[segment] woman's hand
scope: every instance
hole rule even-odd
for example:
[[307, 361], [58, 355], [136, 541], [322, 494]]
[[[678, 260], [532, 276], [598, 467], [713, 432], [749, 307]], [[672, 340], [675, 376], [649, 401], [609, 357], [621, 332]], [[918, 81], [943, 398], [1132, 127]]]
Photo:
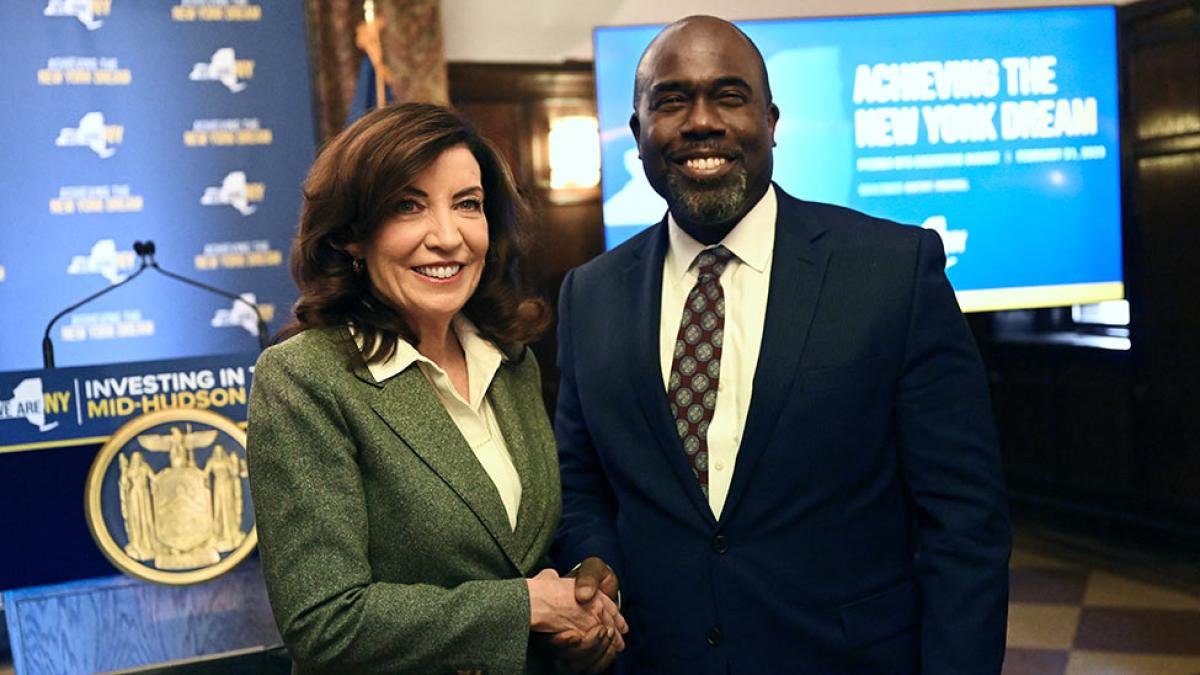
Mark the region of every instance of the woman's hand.
[[596, 593], [592, 600], [583, 604], [578, 603], [575, 598], [575, 580], [570, 578], [562, 578], [552, 569], [546, 569], [527, 581], [529, 589], [531, 613], [530, 625], [533, 632], [557, 634], [561, 637], [576, 636], [581, 637], [591, 632], [598, 625], [604, 626], [604, 631], [610, 635], [617, 652], [625, 648], [622, 635], [628, 631], [627, 623], [612, 600], [603, 593]]

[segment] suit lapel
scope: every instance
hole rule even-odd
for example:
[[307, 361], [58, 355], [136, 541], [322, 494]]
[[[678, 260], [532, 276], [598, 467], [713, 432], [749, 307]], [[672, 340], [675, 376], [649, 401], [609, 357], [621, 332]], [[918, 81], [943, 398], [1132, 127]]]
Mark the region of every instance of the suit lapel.
[[438, 400], [430, 384], [415, 365], [386, 381], [372, 401], [372, 407], [397, 436], [401, 438], [423, 462], [449, 486], [477, 517], [511, 562], [521, 571], [520, 558], [503, 503], [496, 488], [447, 412]]
[[779, 201], [768, 300], [762, 342], [753, 384], [753, 392], [728, 497], [722, 512], [723, 520], [727, 520], [746, 491], [756, 464], [776, 427], [781, 408], [792, 385], [819, 299], [830, 253], [820, 242], [824, 227], [807, 219], [801, 203], [776, 188]]
[[715, 517], [691, 469], [671, 415], [662, 379], [659, 348], [663, 275], [663, 265], [668, 245], [667, 226], [664, 218], [647, 239], [625, 275], [627, 310], [621, 312], [622, 316], [633, 317], [625, 352], [632, 355], [632, 367], [629, 371], [632, 389], [638, 397], [639, 405], [657, 445], [693, 506], [708, 525], [715, 525]]
[[557, 466], [549, 467], [547, 458], [556, 457], [552, 449], [544, 449], [534, 445], [545, 441], [529, 431], [528, 416], [541, 413], [528, 407], [543, 405], [538, 391], [531, 391], [523, 398], [517, 390], [515, 367], [506, 361], [497, 371], [488, 394], [500, 428], [520, 479], [522, 490], [513, 545], [516, 560], [522, 570], [532, 570], [541, 552], [535, 545], [547, 523], [546, 512], [551, 506], [548, 489], [555, 481], [549, 470], [557, 471]]

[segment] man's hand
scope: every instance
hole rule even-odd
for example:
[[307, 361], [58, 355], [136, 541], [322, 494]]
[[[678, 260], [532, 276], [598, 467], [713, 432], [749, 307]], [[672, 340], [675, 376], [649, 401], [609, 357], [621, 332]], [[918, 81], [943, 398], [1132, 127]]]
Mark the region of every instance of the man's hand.
[[550, 633], [587, 634], [598, 624], [615, 632], [619, 648], [624, 646], [619, 634], [628, 631], [627, 624], [612, 600], [604, 594], [593, 593], [590, 601], [581, 603], [576, 600], [575, 583], [571, 579], [561, 578], [552, 568], [548, 568], [526, 581], [529, 591], [530, 613], [530, 627], [533, 632]]
[[[562, 663], [576, 673], [599, 673], [607, 669], [620, 651], [624, 649], [623, 634], [628, 632], [628, 627], [623, 617], [619, 617], [618, 630], [607, 629], [603, 626], [598, 626], [584, 633], [569, 631], [553, 635], [548, 642], [557, 649]], [[590, 557], [565, 576], [575, 578], [575, 600], [582, 605], [594, 601], [597, 589], [615, 603], [618, 598], [619, 582], [614, 571], [599, 557]]]
[[575, 578], [575, 594], [577, 603], [584, 604], [592, 600], [598, 589], [614, 601], [618, 602], [619, 583], [615, 573], [601, 558], [593, 556], [585, 559], [577, 568], [565, 576]]

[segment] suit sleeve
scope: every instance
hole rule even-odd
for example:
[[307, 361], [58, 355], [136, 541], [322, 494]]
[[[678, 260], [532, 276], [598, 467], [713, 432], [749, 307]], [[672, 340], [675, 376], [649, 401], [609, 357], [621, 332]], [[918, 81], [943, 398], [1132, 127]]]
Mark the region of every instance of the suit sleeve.
[[1012, 543], [1002, 471], [985, 373], [975, 344], [944, 273], [944, 253], [937, 233], [920, 231], [910, 322], [906, 340], [904, 369], [898, 382], [895, 414], [902, 474], [916, 507], [917, 571], [922, 600], [922, 673], [933, 674], [999, 673], [1005, 650], [1008, 586], [1007, 564]]
[[581, 403], [577, 384], [575, 352], [571, 317], [574, 274], [574, 269], [566, 275], [560, 292], [558, 334], [558, 360], [560, 379], [555, 419], [555, 439], [558, 447], [563, 494], [563, 516], [551, 555], [562, 572], [569, 570], [587, 557], [598, 556], [614, 569], [620, 579], [622, 570], [615, 525], [615, 500], [607, 477], [595, 447]]
[[[273, 349], [263, 353], [255, 372], [250, 403], [248, 442], [249, 473], [256, 514], [261, 560], [271, 605], [285, 642], [301, 672], [440, 672], [471, 668], [504, 673], [523, 673], [529, 634], [529, 594], [524, 578], [471, 581], [454, 587], [376, 582], [368, 558], [368, 513], [353, 442], [336, 398], [317, 373], [330, 371], [305, 367]], [[408, 546], [400, 526], [395, 533], [395, 546]]]

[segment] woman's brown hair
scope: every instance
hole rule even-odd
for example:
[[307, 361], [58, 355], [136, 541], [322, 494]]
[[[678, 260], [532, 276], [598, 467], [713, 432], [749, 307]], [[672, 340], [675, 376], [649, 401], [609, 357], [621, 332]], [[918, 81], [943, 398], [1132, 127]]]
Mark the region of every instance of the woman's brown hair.
[[478, 134], [458, 113], [437, 105], [408, 102], [373, 111], [330, 140], [319, 153], [304, 184], [300, 225], [289, 255], [292, 276], [301, 294], [294, 307], [295, 319], [280, 332], [280, 340], [313, 327], [350, 324], [364, 339], [363, 355], [368, 364], [390, 359], [398, 338], [416, 344], [417, 336], [399, 313], [374, 293], [366, 273], [356, 272], [353, 259], [345, 249], [348, 244], [369, 242], [380, 226], [390, 218], [408, 186], [447, 149], [465, 145], [479, 163], [484, 194], [483, 209], [488, 222], [489, 246], [479, 284], [462, 311], [484, 337], [501, 346], [512, 347], [533, 342], [551, 321], [544, 301], [521, 296], [517, 264], [526, 247], [532, 212], [516, 186], [510, 170], [492, 144]]

